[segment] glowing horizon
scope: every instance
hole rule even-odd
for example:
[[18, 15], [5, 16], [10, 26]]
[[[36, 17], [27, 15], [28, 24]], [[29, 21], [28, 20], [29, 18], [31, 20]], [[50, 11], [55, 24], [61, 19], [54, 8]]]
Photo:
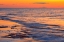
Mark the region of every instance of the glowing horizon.
[[0, 8], [44, 8], [42, 7], [49, 8], [64, 8], [64, 5], [63, 7], [64, 3], [64, 0], [21, 0], [23, 1], [19, 0], [1, 0], [0, 3]]

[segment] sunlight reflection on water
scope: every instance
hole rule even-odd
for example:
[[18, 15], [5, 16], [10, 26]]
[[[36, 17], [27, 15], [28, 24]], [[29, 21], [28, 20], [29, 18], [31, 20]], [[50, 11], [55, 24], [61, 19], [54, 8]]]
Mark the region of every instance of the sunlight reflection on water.
[[[64, 41], [64, 9], [1, 9], [0, 12], [0, 19], [3, 20], [7, 20], [18, 23], [24, 26], [20, 28], [25, 28], [29, 29], [30, 33], [26, 35], [30, 36], [29, 37], [29, 38], [33, 38], [35, 40], [40, 40], [51, 41], [55, 41], [53, 40], [58, 41]], [[14, 36], [9, 34], [11, 38], [14, 38], [11, 36]], [[0, 32], [3, 33], [1, 30]], [[17, 36], [14, 37], [15, 39]], [[18, 34], [13, 34], [16, 35]], [[1, 29], [1, 28], [0, 27], [0, 29]], [[24, 31], [23, 30], [23, 32], [24, 32]], [[21, 33], [21, 32], [20, 31], [20, 33]], [[6, 35], [6, 37], [7, 37], [7, 36]], [[18, 37], [18, 38], [19, 38], [20, 37]], [[0, 39], [1, 39], [1, 38], [0, 37]], [[5, 41], [5, 40], [4, 39], [4, 41]], [[3, 41], [2, 40], [2, 42], [3, 42]]]

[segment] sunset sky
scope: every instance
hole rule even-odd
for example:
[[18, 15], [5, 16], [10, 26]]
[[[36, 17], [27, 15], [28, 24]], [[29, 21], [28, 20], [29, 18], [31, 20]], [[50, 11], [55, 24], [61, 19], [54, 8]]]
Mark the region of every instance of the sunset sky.
[[0, 8], [64, 8], [64, 0], [0, 0]]

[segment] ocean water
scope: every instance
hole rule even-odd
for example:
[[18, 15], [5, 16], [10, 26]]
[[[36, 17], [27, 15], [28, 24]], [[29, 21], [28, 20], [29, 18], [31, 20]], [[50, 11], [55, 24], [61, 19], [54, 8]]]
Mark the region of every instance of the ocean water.
[[[64, 42], [64, 9], [43, 9], [41, 8], [41, 9], [29, 9], [29, 8], [27, 9], [27, 8], [24, 9], [25, 8], [21, 9], [21, 8], [14, 9], [14, 8], [9, 8], [7, 9], [7, 8], [2, 8], [0, 9], [0, 20], [7, 20], [7, 21], [12, 21], [12, 22], [15, 22], [21, 25], [23, 25], [23, 27], [20, 28], [26, 28], [26, 29], [29, 29], [27, 31], [30, 31], [30, 33], [28, 34], [27, 32], [26, 33], [29, 36], [27, 38], [32, 38], [33, 40], [36, 40], [36, 42], [37, 42], [38, 39], [38, 42]], [[22, 37], [20, 38], [20, 36], [17, 38], [17, 36], [16, 37], [13, 37], [11, 36], [11, 38], [8, 39], [8, 37], [5, 38], [5, 37], [2, 37], [0, 36], [0, 42], [23, 42], [22, 40], [24, 40], [25, 37], [23, 38]], [[29, 41], [29, 40], [25, 41], [24, 42], [35, 42], [35, 41], [33, 41], [31, 40]], [[4, 33], [2, 32], [3, 30], [0, 30], [0, 33]], [[21, 30], [20, 30], [20, 33], [21, 33]], [[6, 28], [3, 28], [6, 29]], [[17, 40], [19, 40], [17, 41]], [[1, 29], [1, 28], [0, 28]], [[4, 31], [5, 32], [5, 31]], [[7, 31], [6, 31], [7, 32]], [[11, 32], [12, 32], [12, 31]], [[13, 32], [14, 33], [14, 32]], [[1, 35], [1, 34], [0, 34]], [[5, 35], [6, 36], [6, 35]], [[16, 38], [16, 39], [15, 38]]]

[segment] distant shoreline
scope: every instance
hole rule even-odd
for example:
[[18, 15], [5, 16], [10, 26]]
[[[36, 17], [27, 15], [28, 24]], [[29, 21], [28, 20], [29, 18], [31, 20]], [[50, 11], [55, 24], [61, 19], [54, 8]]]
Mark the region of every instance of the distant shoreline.
[[64, 8], [0, 8], [1, 9], [64, 9]]

